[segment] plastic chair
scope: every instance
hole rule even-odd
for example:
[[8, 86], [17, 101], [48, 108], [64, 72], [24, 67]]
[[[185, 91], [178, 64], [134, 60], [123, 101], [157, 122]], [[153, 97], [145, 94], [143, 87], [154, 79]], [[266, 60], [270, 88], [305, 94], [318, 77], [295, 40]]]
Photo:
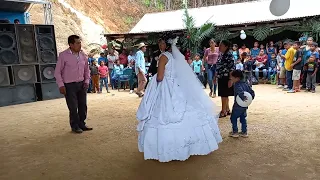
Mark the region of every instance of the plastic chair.
[[[133, 70], [131, 69], [124, 69], [123, 74], [119, 76], [117, 82], [118, 80], [118, 91], [120, 91], [121, 83], [122, 82], [128, 82], [128, 85], [130, 81], [132, 76]], [[126, 89], [124, 85], [124, 90]]]

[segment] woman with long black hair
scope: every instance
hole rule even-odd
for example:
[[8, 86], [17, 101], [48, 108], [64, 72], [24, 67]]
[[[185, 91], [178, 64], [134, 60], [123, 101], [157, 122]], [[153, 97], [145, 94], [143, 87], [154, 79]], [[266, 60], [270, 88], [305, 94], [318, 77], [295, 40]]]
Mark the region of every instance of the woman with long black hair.
[[232, 81], [230, 79], [230, 75], [231, 73], [234, 69], [234, 59], [232, 54], [230, 51], [231, 44], [228, 40], [224, 40], [220, 42], [219, 46], [219, 50], [221, 53], [218, 59], [217, 64], [217, 72], [215, 77], [217, 77], [218, 85], [218, 94], [221, 98], [222, 104], [222, 109], [219, 116], [221, 118], [231, 114], [230, 112], [229, 101], [229, 96], [234, 96], [234, 92], [233, 85]]

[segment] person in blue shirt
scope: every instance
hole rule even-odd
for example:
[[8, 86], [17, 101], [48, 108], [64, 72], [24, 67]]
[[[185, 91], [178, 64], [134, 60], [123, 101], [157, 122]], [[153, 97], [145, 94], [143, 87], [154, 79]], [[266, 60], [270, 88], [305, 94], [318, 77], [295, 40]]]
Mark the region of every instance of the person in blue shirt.
[[256, 60], [256, 58], [259, 54], [260, 51], [259, 44], [258, 42], [254, 42], [254, 46], [251, 50], [251, 56], [253, 60]]
[[[116, 60], [115, 65], [114, 63], [113, 74], [112, 79], [110, 79], [114, 82], [112, 84], [115, 86], [117, 81], [119, 80], [121, 75], [123, 74], [124, 67], [121, 63], [120, 65], [120, 60]], [[116, 87], [111, 87], [114, 89]]]
[[253, 60], [252, 59], [247, 53], [243, 53], [241, 56], [241, 60], [243, 61], [244, 75], [245, 80], [250, 86], [251, 88], [253, 83], [252, 80], [252, 76], [253, 78], [252, 74], [253, 68], [255, 61]]
[[275, 54], [276, 56], [277, 52], [277, 51], [275, 47], [274, 46], [274, 42], [272, 41], [270, 41], [269, 44], [268, 43], [266, 47], [268, 58], [268, 64], [270, 64], [270, 62], [272, 54]]
[[[309, 51], [307, 51], [307, 55], [306, 56], [308, 60], [311, 56], [312, 55], [314, 55], [316, 59], [316, 62], [319, 58], [319, 52], [317, 51], [318, 45], [318, 43], [314, 42], [313, 43], [310, 47]], [[306, 63], [308, 62], [303, 62]]]
[[277, 73], [277, 61], [276, 54], [274, 53], [272, 53], [271, 58], [268, 63], [269, 63], [268, 77], [269, 81], [273, 75], [274, 77]]
[[200, 61], [200, 54], [196, 54], [194, 58], [195, 59], [192, 63], [193, 70], [194, 72], [197, 76], [200, 81], [203, 82], [202, 72], [204, 68], [202, 61], [201, 59]]
[[88, 54], [88, 62], [89, 66], [94, 60], [95, 62], [95, 57], [94, 59], [92, 54]]
[[[306, 45], [300, 47], [302, 50], [302, 66], [305, 65], [310, 57], [309, 50], [310, 52], [310, 47], [313, 45], [314, 41], [315, 40], [311, 37], [309, 37], [308, 36]], [[300, 89], [304, 89], [306, 88], [306, 84], [307, 72], [304, 70], [302, 70], [303, 75], [302, 82], [302, 88]]]
[[237, 44], [233, 44], [233, 46], [232, 51], [231, 51], [234, 58], [235, 64], [240, 58], [240, 57], [238, 49], [238, 45]]
[[[143, 97], [144, 94], [143, 91], [145, 88], [147, 82], [146, 75], [147, 71], [146, 70], [144, 54], [146, 51], [146, 45], [143, 43], [141, 43], [136, 47], [140, 50], [136, 52], [135, 61], [135, 72], [137, 76], [138, 80], [138, 87], [136, 93], [139, 97]], [[158, 43], [162, 42], [166, 43], [165, 42], [164, 40], [159, 40]]]
[[[244, 97], [244, 92], [247, 92], [251, 94], [253, 100], [255, 96], [255, 92], [252, 89], [248, 84], [247, 82], [243, 81], [244, 76], [241, 70], [235, 70], [231, 72], [231, 77], [230, 75], [231, 80], [234, 84], [234, 104], [232, 110], [231, 117], [230, 117], [232, 125], [232, 130], [229, 134], [230, 137], [238, 138], [239, 136], [244, 137], [248, 137], [247, 130], [247, 119], [246, 121], [248, 107], [242, 107], [237, 103], [236, 98], [238, 96], [244, 101], [248, 99], [245, 95]], [[240, 118], [241, 128], [241, 133], [238, 133], [238, 128], [237, 124], [238, 118]]]
[[105, 55], [102, 51], [100, 54], [100, 57], [98, 59], [98, 63], [99, 65], [102, 60], [106, 65], [107, 61]]
[[264, 52], [264, 54], [268, 54], [267, 53], [266, 47], [262, 44], [260, 44], [260, 50], [263, 50]]

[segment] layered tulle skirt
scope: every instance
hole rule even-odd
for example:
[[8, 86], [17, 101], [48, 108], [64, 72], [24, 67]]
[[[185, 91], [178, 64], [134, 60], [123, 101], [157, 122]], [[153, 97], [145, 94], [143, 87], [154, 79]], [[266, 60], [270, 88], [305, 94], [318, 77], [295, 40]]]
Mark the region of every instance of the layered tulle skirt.
[[209, 114], [200, 108], [192, 106], [192, 102], [188, 102], [181, 91], [183, 91], [173, 79], [166, 77], [161, 83], [157, 83], [154, 77], [150, 84], [149, 84], [144, 97], [140, 105], [137, 113], [138, 125], [137, 130], [139, 134], [138, 137], [138, 145], [139, 151], [144, 153], [144, 158], [158, 160], [161, 162], [168, 162], [174, 160], [184, 161], [192, 155], [206, 155], [218, 149], [218, 145], [222, 140], [216, 117], [213, 114], [215, 113]]

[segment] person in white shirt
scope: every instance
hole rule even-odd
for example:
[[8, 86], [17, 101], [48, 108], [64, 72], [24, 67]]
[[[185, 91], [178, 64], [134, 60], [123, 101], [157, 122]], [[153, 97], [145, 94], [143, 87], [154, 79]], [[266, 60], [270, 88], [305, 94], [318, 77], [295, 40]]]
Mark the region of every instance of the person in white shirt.
[[[119, 56], [116, 55], [114, 49], [112, 49], [109, 51], [109, 55], [107, 55], [108, 64], [109, 74], [109, 78], [113, 77], [112, 76], [112, 74], [114, 67], [114, 65], [117, 59], [118, 61], [119, 57]], [[113, 83], [110, 78], [111, 86], [114, 87], [115, 87], [114, 84], [111, 83]]]
[[135, 62], [135, 55], [132, 50], [131, 50], [128, 57], [128, 62], [129, 64], [133, 62], [131, 61]]
[[236, 70], [240, 70], [243, 71], [244, 69], [243, 64], [239, 59], [236, 63]]

